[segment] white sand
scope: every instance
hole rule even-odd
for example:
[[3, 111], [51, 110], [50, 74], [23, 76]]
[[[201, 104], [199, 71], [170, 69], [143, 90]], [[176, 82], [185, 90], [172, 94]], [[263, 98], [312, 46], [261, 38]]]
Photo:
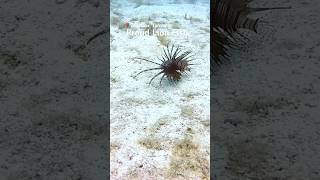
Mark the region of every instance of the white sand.
[[[122, 8], [117, 8], [117, 14], [121, 13], [123, 20], [128, 20], [133, 29], [139, 31], [136, 26], [142, 24], [130, 19], [151, 17], [151, 23], [163, 21], [171, 30], [171, 22], [178, 21], [181, 26], [181, 30], [188, 32], [190, 36], [174, 36], [171, 31], [168, 37], [175, 45], [182, 45], [184, 49], [193, 51], [197, 59], [188, 76], [184, 76], [178, 84], [170, 84], [166, 79], [159, 85], [160, 77], [156, 78], [149, 87], [148, 82], [159, 71], [151, 71], [143, 73], [136, 78], [132, 77], [142, 70], [158, 66], [144, 61], [131, 59], [135, 57], [144, 57], [159, 62], [156, 57], [162, 54], [163, 46], [155, 35], [151, 36], [129, 36], [124, 29], [119, 30], [118, 26], [111, 26], [111, 179], [118, 179], [134, 178], [161, 179], [169, 174], [172, 150], [175, 144], [185, 138], [186, 134], [199, 146], [199, 153], [204, 154], [205, 158], [209, 161], [209, 111], [210, 107], [209, 38], [210, 34], [200, 28], [209, 28], [209, 8], [200, 5], [196, 5], [187, 5], [147, 6], [140, 6], [134, 9]], [[146, 138], [157, 139], [161, 142], [161, 150], [144, 147], [138, 142]], [[193, 22], [184, 18], [185, 14], [189, 17], [201, 19]], [[191, 127], [191, 133], [186, 132]], [[190, 175], [199, 178], [197, 175]]]

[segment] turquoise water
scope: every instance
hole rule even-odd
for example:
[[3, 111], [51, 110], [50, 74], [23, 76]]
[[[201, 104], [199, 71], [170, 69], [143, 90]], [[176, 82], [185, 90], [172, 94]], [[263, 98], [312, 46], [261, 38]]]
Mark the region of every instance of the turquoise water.
[[164, 5], [174, 5], [179, 6], [183, 4], [195, 5], [199, 5], [208, 6], [209, 8], [210, 2], [209, 0], [157, 0], [133, 0], [112, 0], [111, 3], [111, 11], [120, 8], [133, 8], [131, 9], [137, 8], [141, 6], [145, 6]]
[[112, 0], [111, 3], [111, 7], [115, 5], [121, 4], [121, 6], [130, 6], [137, 7], [143, 5], [158, 5], [175, 4], [177, 5], [182, 4], [208, 4], [209, 6], [210, 1], [208, 0]]

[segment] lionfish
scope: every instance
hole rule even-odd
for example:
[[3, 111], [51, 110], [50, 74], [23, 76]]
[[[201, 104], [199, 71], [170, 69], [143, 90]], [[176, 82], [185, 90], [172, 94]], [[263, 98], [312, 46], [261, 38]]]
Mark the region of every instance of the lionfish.
[[211, 60], [211, 68], [215, 65], [219, 65], [225, 60], [229, 60], [228, 48], [236, 46], [235, 38], [236, 34], [242, 36], [239, 30], [242, 29], [246, 29], [257, 33], [257, 26], [259, 21], [258, 17], [257, 19], [249, 18], [248, 15], [254, 12], [270, 10], [275, 9], [287, 9], [291, 7], [283, 7], [261, 8], [252, 8], [247, 5], [253, 0], [211, 0], [211, 19], [212, 19], [210, 27], [211, 27], [211, 52], [213, 60]]

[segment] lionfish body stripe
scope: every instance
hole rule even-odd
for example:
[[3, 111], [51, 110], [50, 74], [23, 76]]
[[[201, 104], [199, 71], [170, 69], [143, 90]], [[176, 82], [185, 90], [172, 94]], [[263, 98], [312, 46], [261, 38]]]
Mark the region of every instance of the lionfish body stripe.
[[270, 10], [279, 9], [288, 9], [291, 7], [283, 7], [261, 8], [252, 8], [247, 5], [253, 0], [213, 0], [211, 6], [212, 7], [211, 14], [212, 21], [211, 22], [211, 33], [212, 37], [211, 41], [212, 61], [211, 66], [218, 65], [222, 63], [222, 58], [228, 59], [228, 48], [232, 47], [236, 44], [234, 36], [237, 34], [241, 36], [240, 29], [246, 29], [257, 33], [257, 28], [259, 20], [258, 18], [256, 19], [249, 18], [248, 15], [254, 12]]

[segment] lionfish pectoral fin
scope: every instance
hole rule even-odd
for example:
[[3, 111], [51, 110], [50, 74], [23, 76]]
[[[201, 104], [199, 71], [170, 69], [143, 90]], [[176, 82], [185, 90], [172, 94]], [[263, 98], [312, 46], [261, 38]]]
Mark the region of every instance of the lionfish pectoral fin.
[[289, 7], [278, 7], [264, 8], [249, 8], [248, 12], [250, 13], [263, 11], [274, 10], [290, 9], [291, 9], [291, 6], [287, 6]]
[[135, 78], [142, 73], [145, 72], [149, 71], [163, 69], [161, 68], [150, 68], [152, 69], [147, 69], [139, 72], [139, 73], [134, 76], [134, 78]]
[[145, 58], [143, 58], [135, 57], [137, 58], [133, 58], [136, 59], [143, 60], [151, 63], [156, 64], [161, 66], [161, 64], [154, 62]]
[[161, 85], [162, 81], [165, 75], [166, 74], [163, 74], [160, 80], [160, 87]]
[[161, 71], [154, 76], [152, 78], [149, 82], [148, 84], [150, 85], [153, 80], [162, 73], [164, 72], [162, 71]]
[[106, 32], [108, 31], [105, 30], [101, 31], [96, 34], [90, 38], [89, 39], [86, 44], [88, 45], [91, 41], [102, 35], [108, 33]]

